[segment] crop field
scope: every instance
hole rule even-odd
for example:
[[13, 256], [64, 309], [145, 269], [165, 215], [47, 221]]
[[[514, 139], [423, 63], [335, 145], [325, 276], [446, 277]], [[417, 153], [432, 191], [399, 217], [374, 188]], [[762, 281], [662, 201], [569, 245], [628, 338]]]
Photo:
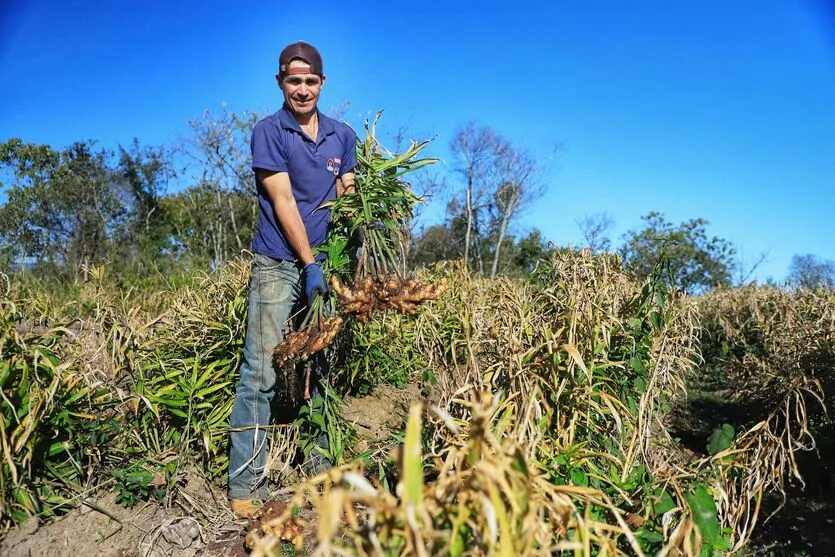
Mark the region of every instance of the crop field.
[[[125, 289], [109, 278], [107, 265], [92, 267], [86, 279], [58, 291], [31, 274], [0, 275], [0, 519], [5, 532], [2, 554], [203, 555], [628, 555], [745, 555], [753, 537], [762, 551], [804, 550], [803, 541], [814, 533], [780, 528], [798, 493], [830, 494], [832, 427], [825, 412], [835, 384], [835, 292], [758, 287], [718, 289], [693, 297], [671, 286], [662, 260], [648, 280], [637, 281], [617, 256], [562, 248], [539, 262], [530, 276], [483, 278], [458, 261], [405, 271], [406, 228], [416, 199], [401, 180], [402, 173], [432, 161], [419, 159], [420, 143], [398, 157], [379, 150], [371, 130], [359, 153], [358, 194], [341, 198], [333, 206], [337, 226], [326, 247], [333, 294], [309, 313], [305, 329], [275, 349], [275, 363], [284, 396], [277, 397], [268, 471], [275, 497], [260, 518], [248, 524], [233, 520], [225, 500], [229, 421], [244, 338], [250, 261], [245, 255], [202, 275], [188, 276], [154, 289]], [[316, 354], [327, 359], [331, 369], [318, 404], [304, 403], [306, 362]], [[305, 478], [299, 465], [322, 434], [328, 435], [334, 469]]]
[[[456, 264], [422, 272], [422, 281], [447, 284], [445, 291], [410, 315], [387, 310], [351, 324], [338, 347], [327, 410], [311, 408], [306, 416], [314, 428], [317, 414], [338, 415], [345, 394], [371, 393], [377, 385], [418, 386], [398, 426], [374, 440], [359, 435], [349, 420], [328, 420], [337, 467], [322, 476], [302, 479], [292, 469], [311, 429], [276, 425], [270, 471], [286, 503], [286, 511], [252, 531], [249, 538], [256, 554], [280, 554], [297, 543], [300, 551], [366, 555], [411, 554], [696, 554], [739, 551], [765, 520], [763, 502], [782, 495], [815, 445], [814, 431], [825, 431], [824, 394], [831, 389], [835, 319], [832, 293], [788, 292], [764, 287], [720, 292], [693, 299], [669, 290], [660, 281], [639, 284], [621, 271], [614, 258], [573, 251], [542, 262], [530, 280], [478, 279]], [[207, 540], [224, 509], [189, 504], [182, 489], [186, 476], [200, 474], [211, 484], [222, 485], [227, 461], [227, 426], [243, 339], [248, 266], [242, 260], [166, 293], [122, 293], [108, 286], [104, 272], [80, 287], [72, 303], [51, 298], [36, 283], [3, 278], [0, 384], [2, 388], [2, 516], [6, 529], [34, 517], [47, 522], [110, 491], [122, 507], [137, 507], [148, 500], [196, 518]], [[713, 423], [692, 408], [724, 390], [728, 423]], [[690, 420], [689, 447], [676, 434]]]

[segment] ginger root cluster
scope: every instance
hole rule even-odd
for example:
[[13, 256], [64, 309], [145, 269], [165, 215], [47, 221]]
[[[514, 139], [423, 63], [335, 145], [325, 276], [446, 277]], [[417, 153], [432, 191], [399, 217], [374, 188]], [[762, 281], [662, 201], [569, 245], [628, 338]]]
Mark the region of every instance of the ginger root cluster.
[[326, 318], [317, 324], [314, 324], [300, 330], [291, 332], [275, 347], [273, 355], [274, 366], [281, 367], [288, 363], [307, 360], [311, 356], [331, 344], [338, 333], [344, 325], [344, 320], [341, 316], [337, 315]]
[[438, 299], [445, 288], [445, 284], [441, 282], [434, 284], [426, 283], [417, 279], [404, 279], [393, 276], [367, 276], [356, 281], [352, 287], [343, 284], [335, 275], [330, 282], [331, 288], [338, 297], [345, 313], [352, 314], [360, 320], [365, 320], [375, 311], [379, 310], [390, 309], [404, 313], [413, 313], [422, 302]]

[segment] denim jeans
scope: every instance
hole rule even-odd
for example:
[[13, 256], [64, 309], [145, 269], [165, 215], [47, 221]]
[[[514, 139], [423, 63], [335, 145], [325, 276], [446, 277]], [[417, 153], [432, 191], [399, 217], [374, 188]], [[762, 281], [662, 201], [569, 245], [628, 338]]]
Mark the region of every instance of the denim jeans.
[[266, 427], [271, 422], [271, 405], [276, 389], [276, 375], [272, 363], [272, 352], [276, 345], [283, 339], [288, 320], [304, 295], [300, 269], [293, 262], [276, 260], [259, 254], [254, 254], [249, 295], [249, 305], [244, 353], [236, 395], [230, 418], [231, 434], [231, 444], [229, 466], [229, 496], [234, 499], [264, 498], [268, 495], [267, 482], [264, 476], [269, 438]]

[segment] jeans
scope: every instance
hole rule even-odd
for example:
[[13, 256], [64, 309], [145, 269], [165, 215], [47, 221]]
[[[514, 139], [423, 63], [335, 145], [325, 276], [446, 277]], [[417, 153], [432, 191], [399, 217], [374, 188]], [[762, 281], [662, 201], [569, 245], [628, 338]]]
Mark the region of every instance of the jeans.
[[235, 499], [265, 498], [268, 494], [265, 470], [269, 438], [266, 427], [271, 422], [271, 405], [276, 393], [276, 375], [272, 363], [272, 351], [284, 337], [286, 325], [293, 311], [304, 299], [303, 284], [300, 268], [290, 261], [278, 261], [260, 254], [254, 254], [249, 295], [249, 304], [244, 354], [236, 395], [230, 418], [231, 433], [230, 438], [231, 444], [229, 466], [229, 497]]

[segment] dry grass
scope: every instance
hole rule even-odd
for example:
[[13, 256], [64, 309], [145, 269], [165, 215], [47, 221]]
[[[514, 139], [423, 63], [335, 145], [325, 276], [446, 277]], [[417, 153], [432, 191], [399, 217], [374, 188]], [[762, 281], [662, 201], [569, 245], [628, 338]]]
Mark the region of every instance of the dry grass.
[[776, 493], [785, 499], [787, 481], [791, 476], [803, 483], [795, 453], [815, 449], [812, 421], [826, 412], [825, 396], [832, 395], [835, 382], [835, 291], [788, 291], [765, 287], [747, 287], [710, 293], [697, 302], [704, 326], [702, 341], [704, 349], [711, 356], [710, 379], [724, 387], [731, 401], [744, 404], [755, 423], [736, 438], [732, 446], [708, 459], [700, 461], [697, 466], [713, 465], [721, 470], [719, 508], [724, 524], [733, 529], [734, 550], [741, 548], [750, 537], [760, 517], [760, 509], [765, 493]]
[[[313, 555], [549, 555], [566, 550], [582, 555], [622, 555], [625, 546], [642, 555], [620, 511], [595, 489], [554, 484], [525, 456], [514, 432], [506, 430], [521, 425], [516, 404], [484, 394], [459, 401], [472, 409], [470, 421], [458, 421], [435, 407], [431, 414], [438, 426], [446, 429], [448, 445], [438, 454], [428, 457], [421, 452], [421, 423], [425, 413], [420, 404], [412, 405], [405, 440], [399, 456], [400, 482], [393, 494], [366, 480], [362, 468], [356, 465], [334, 469], [301, 485], [286, 512], [263, 527], [249, 539], [256, 555], [276, 555], [284, 535], [313, 527], [294, 515], [294, 509], [310, 506], [315, 509], [318, 544]], [[591, 506], [607, 508], [613, 517], [612, 523], [589, 516]], [[437, 469], [426, 479], [424, 467], [435, 461]]]

